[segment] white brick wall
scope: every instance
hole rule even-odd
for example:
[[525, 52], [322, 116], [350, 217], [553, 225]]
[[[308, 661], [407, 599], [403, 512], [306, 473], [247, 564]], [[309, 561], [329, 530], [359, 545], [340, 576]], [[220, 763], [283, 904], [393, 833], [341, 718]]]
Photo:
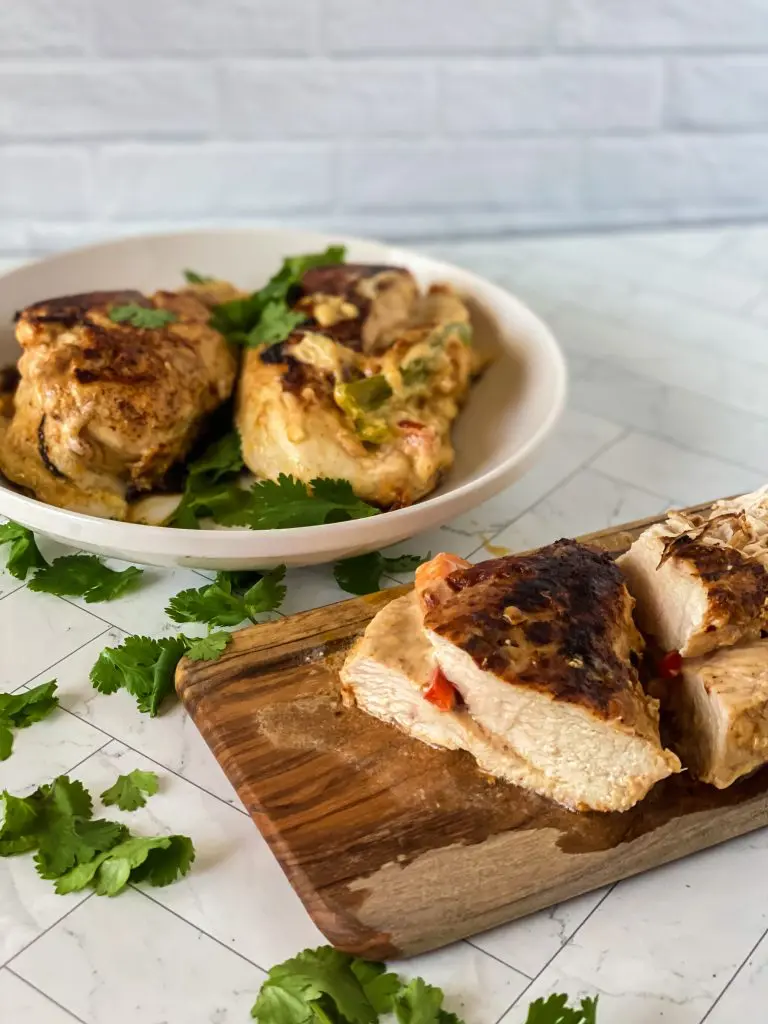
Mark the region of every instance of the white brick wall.
[[284, 222], [403, 238], [575, 227], [768, 217], [768, 0], [129, 0], [0, 0], [0, 255], [43, 251], [131, 231], [198, 224]]

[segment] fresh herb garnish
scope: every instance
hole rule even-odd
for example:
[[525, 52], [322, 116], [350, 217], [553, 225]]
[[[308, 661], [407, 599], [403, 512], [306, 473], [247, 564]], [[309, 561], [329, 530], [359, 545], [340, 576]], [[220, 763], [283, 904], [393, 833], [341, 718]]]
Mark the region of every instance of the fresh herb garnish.
[[282, 582], [285, 575], [285, 567], [281, 566], [269, 572], [246, 574], [219, 572], [212, 583], [202, 588], [184, 590], [173, 597], [166, 608], [166, 614], [175, 622], [201, 622], [213, 626], [235, 626], [247, 619], [256, 623], [256, 615], [276, 610], [285, 598], [286, 589]]
[[13, 694], [0, 694], [0, 760], [6, 760], [12, 752], [13, 740], [12, 729], [24, 728], [47, 717], [58, 705], [58, 698], [55, 693], [56, 689], [56, 682], [52, 681], [37, 686], [29, 690], [23, 690]]
[[[387, 972], [384, 964], [362, 960], [328, 946], [304, 951], [270, 970], [250, 1014], [262, 1024], [376, 1024], [380, 1016], [394, 1011], [399, 1024], [464, 1024], [458, 1016], [443, 1008], [443, 991], [418, 977], [405, 984], [396, 974]], [[568, 1008], [568, 996], [552, 995], [545, 999], [538, 999], [530, 1005], [526, 1024], [596, 1024], [597, 999], [582, 999], [579, 1008]]]
[[94, 858], [79, 864], [57, 879], [55, 889], [59, 895], [83, 890], [90, 885], [98, 895], [114, 896], [128, 884], [145, 881], [154, 886], [165, 886], [187, 874], [195, 858], [194, 846], [188, 837], [179, 835], [157, 837], [141, 837], [133, 836], [103, 852]]
[[30, 570], [45, 567], [47, 563], [37, 546], [33, 532], [27, 528], [13, 521], [8, 521], [0, 525], [0, 545], [10, 544], [9, 554], [7, 559], [6, 568], [9, 573], [18, 579], [24, 580]]
[[132, 811], [145, 806], [147, 797], [157, 793], [159, 785], [157, 773], [136, 769], [125, 775], [119, 775], [115, 783], [101, 794], [101, 801], [105, 806], [117, 805], [121, 810]]
[[89, 794], [79, 781], [60, 776], [50, 783], [40, 787], [28, 797], [22, 798], [3, 792], [0, 798], [4, 806], [3, 824], [0, 828], [0, 857], [35, 850], [35, 862], [38, 873], [44, 878], [55, 878], [120, 841], [127, 835], [127, 828], [117, 823], [92, 819], [92, 802]]
[[[164, 886], [187, 873], [196, 854], [190, 838], [183, 836], [133, 837], [124, 825], [113, 821], [92, 819], [93, 804], [89, 793], [79, 781], [60, 776], [25, 798], [14, 796], [6, 791], [0, 794], [3, 816], [0, 828], [0, 857], [36, 851], [34, 860], [38, 875], [56, 881], [55, 890], [61, 894], [82, 890], [90, 884], [100, 895], [115, 895], [130, 882], [148, 881], [151, 885]], [[140, 775], [146, 778], [153, 773], [133, 772], [132, 776]]]
[[222, 524], [244, 526], [254, 529], [277, 529], [310, 526], [367, 517], [377, 514], [378, 510], [357, 497], [348, 481], [322, 478], [312, 480], [308, 486], [295, 478], [281, 474], [277, 480], [258, 481], [248, 490], [229, 496], [228, 501], [222, 501], [220, 507], [213, 510], [213, 517]]
[[344, 591], [357, 595], [365, 595], [379, 590], [381, 577], [384, 573], [412, 572], [430, 558], [431, 554], [425, 556], [407, 555], [388, 557], [377, 552], [370, 553], [346, 559], [335, 564], [333, 571], [337, 583]]
[[213, 282], [215, 278], [211, 276], [202, 275], [190, 269], [183, 269], [183, 275], [187, 283], [195, 285], [201, 285]]
[[328, 1024], [335, 1021], [344, 1021], [348, 1024], [375, 1024], [380, 1013], [392, 1009], [394, 993], [401, 987], [395, 974], [386, 975], [384, 965], [360, 960], [329, 946], [325, 946], [312, 950], [307, 950], [270, 970], [250, 1014], [263, 1024]]
[[186, 652], [186, 657], [193, 661], [210, 661], [218, 659], [231, 642], [232, 638], [231, 633], [224, 631], [211, 632], [206, 636], [190, 642]]
[[113, 307], [109, 313], [109, 318], [115, 323], [129, 323], [133, 326], [142, 329], [158, 329], [178, 320], [177, 314], [170, 310], [144, 307], [136, 304], [128, 304], [120, 306]]
[[[340, 263], [345, 259], [345, 249], [341, 246], [331, 246], [325, 252], [285, 258], [280, 269], [263, 288], [246, 297], [215, 305], [210, 324], [225, 335], [230, 341], [250, 347], [262, 344], [266, 341], [279, 341], [286, 337], [299, 321], [295, 319], [298, 315], [290, 310], [288, 303], [289, 294], [293, 288], [299, 284], [305, 272], [314, 267]], [[266, 318], [266, 325], [261, 328], [261, 321]]]
[[237, 489], [232, 482], [244, 467], [240, 437], [237, 431], [232, 431], [210, 444], [200, 457], [189, 464], [185, 488], [181, 501], [168, 521], [168, 526], [192, 529], [198, 528], [200, 518], [206, 516], [223, 501], [229, 509], [236, 496]]
[[136, 635], [128, 636], [121, 646], [103, 649], [90, 673], [90, 680], [95, 689], [104, 694], [112, 694], [123, 688], [136, 699], [138, 710], [155, 718], [166, 698], [173, 694], [175, 671], [179, 662], [185, 655], [192, 660], [216, 660], [232, 640], [229, 633], [213, 633], [197, 640], [181, 635], [157, 639]]
[[118, 647], [104, 649], [91, 670], [90, 679], [94, 687], [103, 694], [111, 694], [123, 688], [136, 699], [139, 711], [155, 717], [164, 699], [173, 692], [175, 667], [188, 648], [188, 640], [184, 637], [172, 637], [156, 639], [136, 635], [127, 637], [123, 644]]
[[143, 570], [133, 566], [120, 571], [109, 569], [96, 555], [77, 554], [64, 556], [54, 560], [50, 565], [38, 570], [28, 585], [30, 590], [64, 596], [83, 596], [87, 604], [112, 600], [120, 596], [135, 585], [143, 574]]
[[296, 327], [307, 319], [306, 314], [291, 310], [284, 301], [273, 301], [266, 305], [256, 326], [249, 332], [248, 339], [249, 346], [253, 346], [261, 343], [270, 344], [283, 340], [289, 336]]
[[539, 998], [530, 1004], [525, 1024], [596, 1024], [597, 998], [583, 998], [577, 1008], [568, 1007], [568, 996], [564, 994], [552, 994], [547, 999]]

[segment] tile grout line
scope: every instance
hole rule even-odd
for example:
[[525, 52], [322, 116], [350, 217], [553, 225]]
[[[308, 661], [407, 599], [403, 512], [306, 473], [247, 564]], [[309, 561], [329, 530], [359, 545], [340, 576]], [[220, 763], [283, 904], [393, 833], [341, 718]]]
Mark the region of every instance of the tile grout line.
[[52, 663], [36, 672], [24, 682], [20, 686], [25, 686], [29, 685], [30, 681], [53, 670], [64, 661], [84, 648], [91, 643], [103, 636], [110, 629], [105, 629], [95, 636], [91, 637], [80, 645]]
[[582, 928], [601, 907], [616, 888], [619, 883], [618, 882], [611, 885], [608, 890], [604, 895], [574, 930], [566, 940], [546, 962], [539, 971], [533, 978], [530, 983], [494, 1024], [500, 1024], [501, 1019], [522, 1000], [533, 984], [541, 977], [544, 972], [555, 960], [560, 955], [563, 950], [574, 938]]
[[117, 743], [134, 753], [150, 761], [162, 769], [210, 796], [230, 808], [249, 818], [251, 817], [247, 810], [230, 803], [220, 796], [190, 779], [153, 757], [122, 739], [109, 733], [105, 729], [82, 717], [69, 708], [61, 707], [62, 711], [83, 723], [90, 726], [107, 737], [106, 742], [92, 753], [97, 753], [113, 742]]
[[490, 952], [477, 945], [470, 937], [462, 941], [479, 952], [484, 954], [504, 966], [513, 970], [527, 980], [530, 984], [534, 980], [531, 976], [514, 965], [507, 962], [497, 955]]
[[89, 900], [96, 895], [95, 892], [89, 892], [83, 899], [78, 902], [59, 918], [47, 927], [15, 953], [2, 966], [10, 970], [10, 965], [45, 935], [49, 933], [54, 928], [69, 917]]
[[244, 954], [234, 948], [171, 908], [159, 901], [143, 889], [138, 888], [135, 884], [130, 884], [129, 887], [178, 919], [203, 934], [226, 950], [267, 975], [268, 971], [252, 960]]
[[736, 970], [732, 975], [700, 1021], [699, 1024], [703, 1024], [707, 1019], [746, 965], [768, 933], [768, 929], [766, 929], [744, 958]]
[[43, 990], [13, 969], [6, 965], [6, 970], [21, 982], [26, 985], [54, 1005], [64, 1012], [74, 1020], [80, 1022], [80, 1024], [87, 1024], [81, 1017], [74, 1013]]
[[[692, 447], [685, 443], [653, 430], [631, 424], [622, 423], [617, 425], [624, 426], [631, 432], [658, 440], [685, 453], [690, 454], [720, 462], [724, 465], [756, 474], [765, 474], [766, 468], [760, 468], [717, 455]], [[698, 392], [694, 392], [676, 385], [668, 385], [654, 379], [637, 374], [623, 366], [618, 367], [633, 376], [638, 377], [661, 388], [681, 390], [704, 401], [708, 401], [707, 397]], [[755, 419], [768, 424], [768, 418], [759, 415], [741, 407], [733, 406], [726, 403], [721, 403], [728, 412], [736, 411]], [[592, 410], [574, 403], [572, 407], [577, 412], [594, 415]], [[619, 364], [607, 361], [609, 366], [613, 367]]]

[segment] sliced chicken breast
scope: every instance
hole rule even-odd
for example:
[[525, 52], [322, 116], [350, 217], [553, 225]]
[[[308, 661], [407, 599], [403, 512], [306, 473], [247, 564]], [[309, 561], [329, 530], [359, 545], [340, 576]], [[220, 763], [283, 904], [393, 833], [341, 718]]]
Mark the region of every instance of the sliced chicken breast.
[[764, 489], [733, 501], [717, 503], [708, 517], [693, 517], [677, 512], [671, 513], [665, 522], [649, 527], [618, 561], [637, 604], [638, 623], [667, 651], [678, 651], [685, 657], [699, 656], [717, 648], [755, 639], [768, 627], [768, 503]]
[[417, 595], [412, 593], [393, 601], [372, 620], [361, 640], [349, 655], [341, 671], [344, 697], [371, 715], [397, 727], [410, 736], [434, 747], [466, 751], [474, 757], [481, 771], [537, 792], [558, 802], [569, 805], [570, 792], [524, 761], [495, 737], [488, 734], [473, 720], [463, 705], [444, 711], [428, 698], [434, 682], [437, 665], [431, 644], [424, 633]]
[[433, 578], [420, 586], [424, 625], [443, 673], [457, 689], [472, 719], [488, 734], [498, 739], [560, 794], [557, 798], [573, 808], [624, 811], [643, 798], [656, 782], [681, 768], [677, 757], [660, 746], [658, 703], [644, 693], [634, 664], [643, 644], [632, 620], [633, 601], [616, 566], [608, 556], [565, 539], [528, 556], [511, 556], [452, 571], [443, 579]]
[[684, 660], [681, 677], [666, 685], [663, 706], [671, 712], [679, 751], [684, 764], [701, 780], [722, 789], [768, 762], [768, 640], [723, 649], [703, 657]]

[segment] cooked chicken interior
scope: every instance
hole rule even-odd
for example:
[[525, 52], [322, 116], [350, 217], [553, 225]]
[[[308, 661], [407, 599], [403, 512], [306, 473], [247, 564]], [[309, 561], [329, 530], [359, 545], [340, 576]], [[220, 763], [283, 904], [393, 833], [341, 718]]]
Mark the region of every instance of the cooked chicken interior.
[[307, 482], [319, 477], [346, 478], [360, 497], [383, 507], [408, 505], [433, 489], [454, 460], [449, 430], [467, 394], [471, 378], [480, 363], [470, 341], [469, 310], [449, 286], [435, 285], [423, 296], [409, 271], [390, 267], [344, 264], [312, 269], [305, 274], [295, 308], [308, 317], [284, 342], [247, 351], [238, 388], [236, 421], [241, 436], [245, 463], [256, 475], [273, 479], [283, 472]]
[[371, 715], [396, 726], [410, 736], [435, 747], [467, 751], [474, 757], [482, 771], [514, 783], [567, 802], [568, 793], [553, 789], [551, 782], [473, 720], [464, 705], [442, 708], [433, 703], [437, 665], [432, 646], [424, 632], [418, 596], [412, 593], [393, 601], [372, 620], [361, 640], [347, 658], [341, 672], [344, 697], [347, 703], [353, 703]]
[[618, 561], [637, 604], [638, 623], [667, 651], [678, 651], [685, 657], [702, 655], [719, 647], [756, 639], [768, 623], [768, 488], [731, 501], [715, 503], [709, 516], [690, 516], [681, 512], [671, 512], [665, 522], [649, 527]]
[[658, 702], [644, 694], [635, 665], [643, 645], [632, 619], [633, 601], [616, 566], [608, 556], [565, 539], [528, 556], [511, 556], [452, 571], [443, 579], [425, 567], [417, 581], [424, 613], [424, 625], [442, 672], [458, 691], [471, 717], [489, 734], [498, 738], [547, 783], [543, 789], [533, 780], [529, 786], [577, 809], [626, 810], [643, 797], [656, 782], [681, 768], [675, 755], [662, 748], [659, 736]]
[[682, 676], [667, 685], [663, 709], [671, 711], [674, 720], [677, 748], [686, 766], [701, 780], [722, 789], [768, 762], [768, 640], [722, 649], [712, 654], [683, 661]]
[[681, 768], [676, 756], [660, 747], [657, 703], [643, 693], [632, 659], [643, 646], [632, 622], [632, 600], [610, 558], [572, 542], [562, 541], [533, 555], [500, 559], [473, 566], [454, 556], [440, 555], [419, 569], [415, 594], [394, 601], [377, 615], [343, 667], [342, 679], [347, 695], [367, 712], [432, 745], [469, 751], [483, 770], [577, 810], [624, 811], [641, 799], [656, 782]]
[[[0, 468], [6, 476], [45, 502], [85, 513], [119, 519], [126, 518], [129, 495], [157, 487], [173, 463], [184, 458], [208, 415], [230, 396], [233, 388], [237, 361], [222, 336], [208, 325], [210, 310], [192, 293], [159, 292], [150, 299], [135, 291], [91, 293], [53, 299], [30, 306], [18, 315], [17, 338], [23, 350], [18, 366], [20, 376], [10, 421], [5, 422], [0, 449]], [[166, 317], [148, 319], [151, 326], [137, 326], [129, 319], [115, 320], [110, 316], [120, 306], [166, 311]]]

